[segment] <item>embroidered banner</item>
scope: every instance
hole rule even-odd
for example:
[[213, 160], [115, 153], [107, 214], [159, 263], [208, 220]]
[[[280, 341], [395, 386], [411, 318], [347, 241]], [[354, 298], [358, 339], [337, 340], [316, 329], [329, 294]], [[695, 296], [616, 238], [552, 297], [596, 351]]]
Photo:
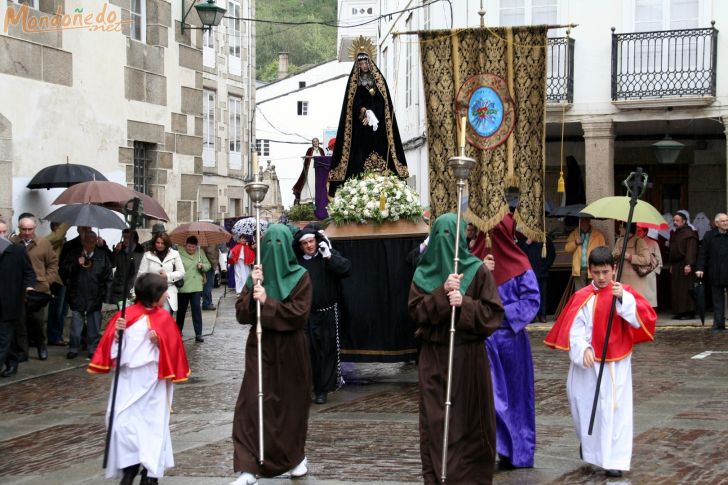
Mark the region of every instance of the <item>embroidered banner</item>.
[[[547, 26], [529, 26], [525, 27], [421, 31], [419, 35], [427, 117], [429, 157], [430, 203], [433, 217], [456, 209], [457, 199], [456, 185], [447, 160], [457, 154], [457, 121], [463, 114], [469, 118], [465, 153], [477, 162], [468, 180], [469, 210], [465, 217], [483, 230], [489, 230], [499, 222], [508, 210], [505, 194], [507, 187], [517, 187], [520, 192], [519, 204], [514, 215], [522, 232], [535, 240], [543, 240], [543, 180], [544, 164]], [[486, 122], [469, 112], [467, 108], [473, 108], [481, 114], [492, 115]], [[511, 125], [498, 116], [512, 116]]]

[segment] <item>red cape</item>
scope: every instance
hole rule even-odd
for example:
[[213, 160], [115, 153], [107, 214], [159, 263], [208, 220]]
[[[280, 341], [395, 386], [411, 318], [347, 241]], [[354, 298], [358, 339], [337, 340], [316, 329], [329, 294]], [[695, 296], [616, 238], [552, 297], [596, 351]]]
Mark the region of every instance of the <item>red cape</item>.
[[[126, 309], [127, 328], [137, 322], [142, 316], [147, 315], [150, 323], [150, 328], [155, 331], [159, 339], [159, 347], [160, 351], [158, 369], [158, 379], [170, 379], [174, 382], [186, 381], [190, 374], [190, 370], [180, 332], [175, 322], [167, 311], [159, 307], [148, 309], [138, 302]], [[115, 365], [115, 359], [111, 359], [111, 346], [116, 344], [114, 337], [116, 320], [121, 316], [119, 311], [110, 320], [98, 345], [87, 371], [91, 373], [108, 373]]]
[[244, 264], [249, 265], [254, 263], [255, 259], [255, 253], [247, 244], [239, 243], [231, 250], [230, 255], [228, 259], [228, 264], [235, 265], [242, 256]]
[[[570, 347], [569, 333], [576, 316], [592, 295], [596, 297], [593, 320], [592, 345], [596, 359], [601, 360], [603, 347], [612, 299], [611, 286], [601, 289], [596, 289], [593, 285], [589, 284], [575, 293], [565, 307], [544, 340], [546, 345], [555, 349], [568, 351]], [[623, 284], [624, 290], [630, 292], [635, 298], [637, 306], [637, 318], [641, 328], [636, 329], [615, 313], [610, 335], [606, 361], [617, 361], [623, 359], [632, 352], [633, 345], [654, 340], [654, 335], [657, 316], [654, 310], [646, 299], [628, 285]]]

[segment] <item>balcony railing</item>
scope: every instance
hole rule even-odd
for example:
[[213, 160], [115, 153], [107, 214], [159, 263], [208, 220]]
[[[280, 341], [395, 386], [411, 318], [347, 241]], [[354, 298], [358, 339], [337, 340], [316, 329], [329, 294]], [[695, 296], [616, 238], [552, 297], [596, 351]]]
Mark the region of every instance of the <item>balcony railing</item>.
[[692, 96], [716, 96], [717, 31], [712, 21], [710, 28], [615, 34], [612, 27], [612, 100]]
[[547, 78], [546, 101], [556, 103], [565, 101], [569, 103], [573, 102], [573, 78], [574, 66], [573, 62], [574, 54], [574, 39], [566, 37], [555, 37], [553, 38], [548, 38], [547, 61]]

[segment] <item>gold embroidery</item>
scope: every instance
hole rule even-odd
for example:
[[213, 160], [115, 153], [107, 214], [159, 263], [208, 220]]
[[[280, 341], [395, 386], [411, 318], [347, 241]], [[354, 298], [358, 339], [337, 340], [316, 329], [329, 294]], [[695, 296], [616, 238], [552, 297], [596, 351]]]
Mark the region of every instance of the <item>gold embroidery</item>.
[[[508, 210], [505, 194], [506, 182], [516, 182], [520, 193], [519, 204], [514, 215], [522, 231], [537, 240], [543, 240], [543, 175], [545, 130], [545, 49], [532, 49], [530, 45], [546, 45], [546, 27], [512, 27], [512, 58], [513, 86], [511, 94], [516, 106], [516, 123], [510, 136], [513, 140], [513, 176], [509, 179], [507, 143], [490, 150], [479, 150], [468, 144], [464, 153], [477, 161], [468, 180], [470, 214], [466, 216], [482, 229], [488, 230], [495, 226]], [[420, 48], [426, 107], [431, 217], [436, 217], [455, 208], [457, 204], [457, 191], [447, 160], [456, 152], [456, 119], [454, 97], [461, 87], [455, 84], [455, 79], [467, 79], [476, 74], [487, 72], [508, 79], [508, 56], [505, 29], [463, 29], [456, 31], [430, 31], [420, 33]], [[452, 42], [459, 43], [459, 62], [455, 63]]]
[[364, 162], [363, 167], [364, 172], [383, 172], [387, 171], [388, 166], [387, 161], [383, 158], [376, 152], [372, 151], [369, 155]]

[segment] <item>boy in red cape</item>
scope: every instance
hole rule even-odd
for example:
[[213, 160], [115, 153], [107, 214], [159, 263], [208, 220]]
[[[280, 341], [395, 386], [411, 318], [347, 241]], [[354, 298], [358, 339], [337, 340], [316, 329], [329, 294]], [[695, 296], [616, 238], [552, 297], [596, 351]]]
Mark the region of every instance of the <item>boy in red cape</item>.
[[[567, 394], [577, 435], [580, 441], [580, 453], [584, 461], [605, 468], [607, 477], [619, 477], [630, 468], [633, 432], [633, 419], [631, 357], [633, 344], [654, 340], [656, 313], [647, 300], [632, 288], [613, 280], [615, 269], [613, 255], [606, 246], [600, 246], [590, 253], [588, 263], [593, 278], [592, 283], [574, 293], [543, 342], [551, 348], [568, 351], [571, 363], [567, 380]], [[603, 345], [613, 296], [618, 298], [613, 319], [592, 436], [588, 431]]]
[[[173, 395], [173, 383], [187, 380], [190, 370], [179, 330], [174, 320], [163, 307], [167, 297], [167, 281], [156, 273], [144, 273], [135, 282], [136, 303], [126, 309], [126, 319], [118, 311], [109, 322], [88, 368], [89, 373], [108, 373], [117, 363], [117, 331], [123, 331], [121, 359], [112, 433], [110, 439], [106, 478], [118, 477], [123, 472], [122, 485], [133, 483], [134, 478], [142, 465], [142, 484], [154, 484], [164, 473], [165, 469], [174, 466], [172, 446], [169, 428], [169, 418]], [[107, 411], [107, 424], [110, 410], [111, 397]]]

